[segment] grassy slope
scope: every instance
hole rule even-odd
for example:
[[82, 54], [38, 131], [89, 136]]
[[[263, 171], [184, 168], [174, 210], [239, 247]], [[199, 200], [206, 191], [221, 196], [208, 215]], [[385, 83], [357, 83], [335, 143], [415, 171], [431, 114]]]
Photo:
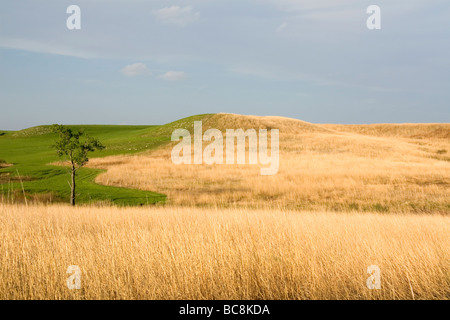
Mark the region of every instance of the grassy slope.
[[[0, 159], [14, 166], [0, 166], [0, 193], [4, 199], [19, 201], [22, 196], [22, 189], [19, 174], [26, 194], [40, 200], [63, 201], [68, 201], [70, 194], [70, 189], [68, 184], [69, 176], [67, 168], [48, 164], [60, 160], [51, 146], [56, 139], [56, 135], [50, 132], [50, 126], [40, 126], [18, 131], [0, 131]], [[189, 127], [194, 120], [199, 120], [209, 115], [198, 115], [160, 126], [123, 126], [101, 125], [73, 125], [72, 128], [83, 129], [90, 135], [99, 138], [106, 147], [103, 151], [90, 154], [90, 158], [114, 155], [135, 153], [155, 148], [170, 141], [170, 135], [174, 129], [182, 127]], [[77, 190], [77, 202], [82, 203], [109, 202], [120, 205], [142, 205], [165, 201], [165, 195], [146, 191], [98, 185], [94, 183], [95, 176], [104, 170], [83, 168], [78, 171]]]
[[[379, 209], [385, 211], [391, 207], [413, 207], [420, 211], [448, 211], [449, 205], [445, 196], [448, 184], [444, 163], [448, 161], [450, 124], [329, 125], [317, 125], [293, 119], [277, 117], [258, 117], [224, 114], [191, 116], [162, 126], [72, 126], [76, 128], [83, 128], [91, 135], [97, 137], [107, 146], [106, 150], [92, 154], [91, 158], [119, 155], [108, 159], [96, 159], [90, 163], [90, 167], [79, 170], [78, 189], [78, 200], [82, 203], [110, 202], [121, 205], [142, 205], [166, 200], [165, 194], [173, 201], [177, 199], [182, 203], [197, 201], [234, 203], [237, 197], [247, 196], [249, 200], [256, 201], [288, 204], [323, 203], [326, 199], [334, 207]], [[280, 128], [282, 141], [283, 161], [280, 174], [270, 179], [257, 173], [254, 177], [249, 176], [250, 171], [228, 166], [201, 166], [177, 167], [176, 172], [165, 157], [155, 161], [155, 154], [143, 153], [139, 158], [119, 157], [122, 155], [150, 150], [170, 142], [171, 133], [178, 128], [185, 128], [192, 131], [194, 120], [203, 120], [203, 130], [210, 128]], [[18, 171], [24, 179], [24, 188], [29, 197], [44, 201], [69, 201], [69, 175], [65, 167], [48, 165], [59, 160], [51, 146], [56, 137], [50, 133], [48, 125], [15, 132], [0, 131], [0, 196], [5, 200], [18, 202], [22, 196], [20, 180], [16, 177]], [[2, 160], [15, 165], [6, 168]], [[164, 152], [171, 148], [168, 143], [166, 148], [157, 149]], [[113, 164], [116, 158], [120, 158], [122, 163]], [[104, 169], [108, 169], [108, 173], [98, 176]], [[291, 168], [283, 171], [283, 165]]]
[[170, 204], [192, 206], [215, 206], [266, 207], [311, 210], [355, 211], [393, 213], [406, 212], [449, 213], [450, 170], [449, 141], [450, 124], [392, 124], [352, 126], [346, 125], [322, 125], [281, 117], [263, 117], [226, 114], [217, 114], [203, 121], [203, 130], [212, 127], [224, 132], [226, 128], [278, 128], [280, 132], [280, 165], [278, 173], [273, 176], [261, 176], [258, 165], [173, 165], [170, 159], [172, 146], [168, 144], [152, 152], [139, 154], [134, 157], [115, 156], [92, 161], [89, 167], [108, 170], [96, 178], [97, 183], [112, 186], [122, 186], [165, 193]]

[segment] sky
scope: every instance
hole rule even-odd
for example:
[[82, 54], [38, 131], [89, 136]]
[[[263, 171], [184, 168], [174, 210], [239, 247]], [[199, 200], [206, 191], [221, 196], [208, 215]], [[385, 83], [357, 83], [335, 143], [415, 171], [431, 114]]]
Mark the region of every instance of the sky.
[[[362, 123], [450, 122], [450, 1], [446, 0], [227, 0], [147, 0], [1, 0], [0, 5], [0, 130], [16, 130], [43, 124], [163, 124], [194, 114], [222, 112], [257, 115], [275, 115], [295, 118], [314, 123]], [[381, 10], [381, 29], [369, 30], [366, 24], [369, 5], [378, 5]], [[81, 8], [80, 29], [69, 30], [65, 21], [72, 15], [66, 11], [71, 4]]]

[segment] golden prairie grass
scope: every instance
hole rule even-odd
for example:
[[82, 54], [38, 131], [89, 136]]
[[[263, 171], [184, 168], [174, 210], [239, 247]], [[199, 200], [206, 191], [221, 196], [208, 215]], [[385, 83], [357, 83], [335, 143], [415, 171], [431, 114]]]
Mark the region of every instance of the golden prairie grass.
[[[449, 197], [450, 177], [450, 124], [362, 125], [356, 126], [318, 125], [280, 117], [261, 117], [220, 114], [205, 118], [203, 128], [280, 129], [280, 170], [276, 176], [260, 176], [260, 165], [174, 165], [170, 159], [171, 144], [150, 152], [131, 156], [116, 156], [90, 160], [90, 166], [108, 169], [96, 179], [102, 184], [150, 190], [168, 194], [169, 204], [162, 207], [126, 208], [84, 206], [80, 207], [0, 204], [0, 299], [447, 299], [450, 295]], [[78, 265], [82, 271], [82, 289], [70, 290], [66, 287], [67, 267]], [[370, 290], [366, 287], [367, 269], [372, 264], [381, 268], [381, 290]]]
[[333, 125], [318, 125], [288, 118], [244, 116], [228, 114], [217, 114], [203, 122], [203, 129], [218, 128], [224, 132], [226, 128], [280, 129], [280, 168], [278, 174], [271, 176], [261, 176], [259, 165], [176, 165], [171, 162], [170, 154], [173, 143], [151, 152], [132, 156], [116, 156], [91, 160], [90, 167], [106, 168], [107, 172], [98, 176], [96, 181], [101, 184], [150, 190], [167, 194], [170, 204], [206, 206], [210, 205], [283, 208], [315, 210], [401, 212], [433, 212], [450, 213], [450, 124], [361, 125], [357, 126]]
[[[443, 215], [403, 214], [391, 215], [368, 213], [299, 212], [283, 210], [267, 210], [169, 207], [157, 208], [72, 207], [61, 205], [46, 206], [40, 205], [25, 206], [0, 204], [0, 299], [448, 299], [450, 276], [450, 217]], [[67, 269], [71, 265], [79, 265], [81, 272], [81, 290], [69, 290], [66, 285]], [[370, 290], [366, 287], [367, 269], [371, 265], [378, 265], [381, 270], [381, 290]]]

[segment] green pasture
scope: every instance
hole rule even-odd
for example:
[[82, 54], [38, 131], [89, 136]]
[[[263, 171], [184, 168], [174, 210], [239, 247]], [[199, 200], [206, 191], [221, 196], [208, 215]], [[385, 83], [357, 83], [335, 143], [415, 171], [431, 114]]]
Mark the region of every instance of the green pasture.
[[[0, 200], [12, 202], [17, 201], [24, 201], [23, 193], [29, 201], [35, 199], [53, 202], [68, 202], [70, 197], [70, 189], [69, 185], [70, 175], [67, 167], [50, 165], [50, 164], [60, 160], [52, 146], [58, 135], [51, 132], [51, 126], [38, 126], [18, 131], [0, 131]], [[82, 129], [89, 135], [99, 139], [106, 148], [104, 150], [91, 153], [90, 158], [114, 155], [137, 153], [153, 149], [166, 143], [170, 142], [172, 131], [178, 128], [184, 128], [191, 129], [195, 120], [201, 120], [211, 115], [199, 115], [179, 120], [165, 125], [140, 126], [120, 125], [70, 125], [69, 127], [76, 129]], [[153, 192], [131, 189], [98, 185], [94, 182], [95, 178], [102, 170], [87, 168], [80, 168], [77, 174], [77, 203], [106, 203], [131, 206], [164, 203], [166, 199], [165, 195]]]

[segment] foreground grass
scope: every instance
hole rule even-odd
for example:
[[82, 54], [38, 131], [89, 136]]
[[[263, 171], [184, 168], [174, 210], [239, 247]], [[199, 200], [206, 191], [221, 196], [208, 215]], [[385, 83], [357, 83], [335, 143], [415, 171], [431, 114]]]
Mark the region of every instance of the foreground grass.
[[[0, 299], [448, 299], [450, 275], [450, 217], [442, 215], [394, 214], [303, 212], [272, 210], [177, 208], [138, 208], [46, 206], [0, 205]], [[82, 271], [82, 290], [68, 290], [66, 268], [71, 265], [78, 265]], [[369, 265], [378, 265], [381, 269], [381, 290], [369, 290], [366, 286], [366, 270]]]

